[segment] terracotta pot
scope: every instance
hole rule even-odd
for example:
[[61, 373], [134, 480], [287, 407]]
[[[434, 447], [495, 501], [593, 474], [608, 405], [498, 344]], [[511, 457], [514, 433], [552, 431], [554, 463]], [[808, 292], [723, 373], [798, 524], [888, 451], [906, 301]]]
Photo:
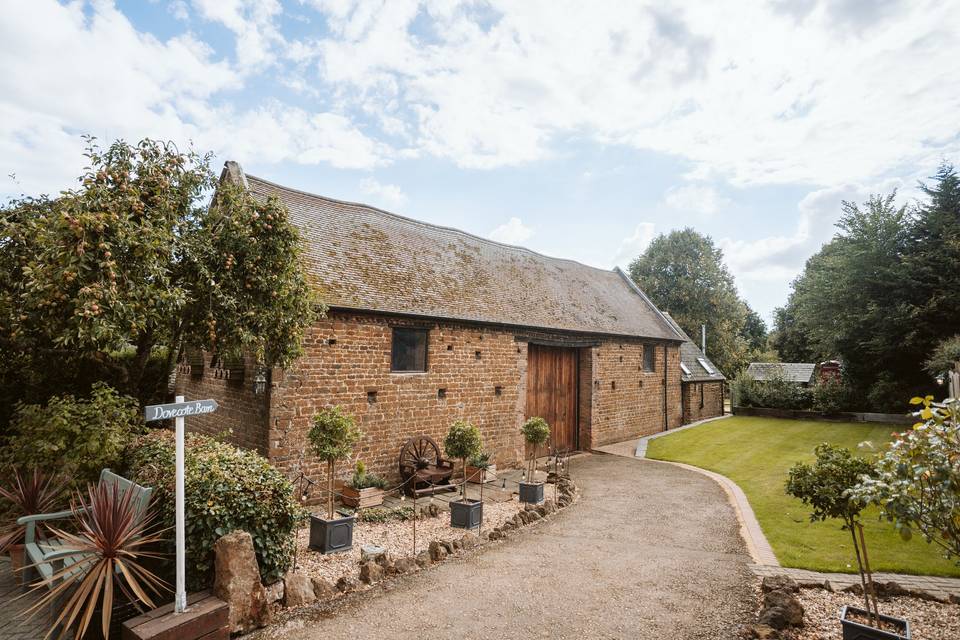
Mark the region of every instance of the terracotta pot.
[[344, 485], [341, 491], [341, 501], [343, 505], [355, 508], [366, 508], [381, 505], [384, 499], [384, 494], [383, 490], [376, 487], [372, 487], [358, 490], [348, 485]]
[[487, 483], [492, 482], [497, 479], [496, 469], [496, 465], [492, 465], [485, 471], [467, 464], [466, 471], [466, 476], [469, 482], [475, 484]]

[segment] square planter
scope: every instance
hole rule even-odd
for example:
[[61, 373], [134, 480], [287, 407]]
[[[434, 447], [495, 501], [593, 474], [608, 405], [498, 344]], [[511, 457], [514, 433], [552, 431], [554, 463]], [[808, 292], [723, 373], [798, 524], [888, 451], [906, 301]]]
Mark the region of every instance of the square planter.
[[355, 508], [364, 508], [378, 506], [382, 504], [384, 499], [384, 494], [383, 490], [376, 487], [365, 488], [358, 490], [345, 484], [341, 491], [341, 501], [344, 506]]
[[483, 503], [478, 500], [468, 500], [464, 501], [454, 501], [449, 503], [451, 516], [450, 523], [451, 527], [472, 530], [480, 527], [482, 523], [482, 513]]
[[536, 483], [520, 482], [519, 485], [519, 498], [521, 502], [533, 504], [541, 504], [544, 500], [544, 483], [540, 482]]
[[309, 547], [324, 554], [331, 554], [346, 551], [352, 548], [353, 529], [355, 522], [355, 517], [351, 515], [330, 520], [311, 515], [310, 526], [310, 536]]
[[467, 481], [473, 484], [491, 483], [497, 479], [496, 469], [496, 465], [492, 465], [485, 471], [469, 465], [466, 468], [466, 473]]
[[892, 624], [899, 628], [898, 632], [877, 629], [867, 624], [857, 621], [848, 619], [848, 613], [854, 613], [866, 619], [868, 615], [867, 611], [853, 606], [844, 606], [841, 613], [842, 636], [844, 640], [910, 640], [911, 636], [909, 622], [906, 620], [884, 615], [879, 616], [880, 620]]

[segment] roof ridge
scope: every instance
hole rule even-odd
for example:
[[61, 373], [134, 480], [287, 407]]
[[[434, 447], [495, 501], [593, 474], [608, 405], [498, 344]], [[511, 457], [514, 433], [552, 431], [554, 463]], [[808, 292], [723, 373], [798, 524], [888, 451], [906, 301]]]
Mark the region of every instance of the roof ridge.
[[523, 251], [536, 256], [550, 260], [569, 263], [607, 274], [616, 274], [618, 267], [606, 269], [587, 264], [577, 260], [544, 254], [520, 245], [515, 245], [486, 238], [458, 228], [428, 222], [393, 212], [371, 205], [359, 202], [338, 199], [287, 186], [250, 174], [245, 174], [248, 181], [252, 179], [280, 189], [337, 204], [363, 208], [395, 218], [402, 221], [466, 236], [491, 245]]

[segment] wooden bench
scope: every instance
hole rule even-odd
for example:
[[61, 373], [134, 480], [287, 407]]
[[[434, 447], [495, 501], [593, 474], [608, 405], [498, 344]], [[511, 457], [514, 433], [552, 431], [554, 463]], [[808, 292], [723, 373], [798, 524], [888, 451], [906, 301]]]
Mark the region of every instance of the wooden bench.
[[181, 614], [174, 613], [173, 602], [124, 622], [121, 633], [121, 640], [229, 640], [230, 634], [228, 623], [229, 609], [227, 604], [207, 591], [187, 595], [187, 610]]
[[[25, 526], [25, 552], [28, 560], [24, 569], [24, 584], [28, 584], [38, 573], [42, 580], [49, 580], [62, 569], [68, 570], [63, 576], [63, 580], [79, 578], [83, 570], [79, 566], [74, 573], [68, 569], [86, 556], [70, 548], [60, 538], [49, 538], [38, 535], [37, 523], [72, 518], [74, 513], [71, 509], [55, 513], [28, 515], [18, 519], [18, 524]], [[101, 486], [107, 483], [117, 485], [120, 496], [129, 491], [135, 492], [131, 501], [136, 505], [139, 516], [143, 518], [152, 494], [152, 488], [144, 487], [105, 469], [101, 473], [99, 482]], [[47, 586], [52, 590], [56, 585], [51, 581]]]
[[407, 440], [401, 450], [399, 462], [400, 474], [404, 482], [404, 491], [409, 495], [429, 495], [443, 491], [455, 491], [457, 487], [449, 482], [454, 470], [453, 463], [441, 457], [439, 447], [434, 440], [427, 436], [417, 436]]

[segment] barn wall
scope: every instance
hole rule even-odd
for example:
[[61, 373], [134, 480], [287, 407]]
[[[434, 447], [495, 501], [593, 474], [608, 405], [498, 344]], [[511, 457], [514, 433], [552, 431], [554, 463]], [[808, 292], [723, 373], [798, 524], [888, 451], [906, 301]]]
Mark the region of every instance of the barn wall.
[[[664, 430], [664, 348], [667, 352], [667, 425], [672, 428], [681, 424], [679, 346], [649, 345], [639, 342], [605, 341], [593, 349], [592, 369], [593, 377], [591, 419], [592, 446], [596, 447], [658, 432]], [[643, 351], [646, 347], [655, 349], [655, 370], [650, 372], [643, 371]]]
[[[722, 381], [712, 382], [688, 382], [682, 383], [684, 420], [685, 424], [712, 417], [723, 415], [723, 404]], [[700, 389], [702, 385], [704, 405], [700, 407]]]

